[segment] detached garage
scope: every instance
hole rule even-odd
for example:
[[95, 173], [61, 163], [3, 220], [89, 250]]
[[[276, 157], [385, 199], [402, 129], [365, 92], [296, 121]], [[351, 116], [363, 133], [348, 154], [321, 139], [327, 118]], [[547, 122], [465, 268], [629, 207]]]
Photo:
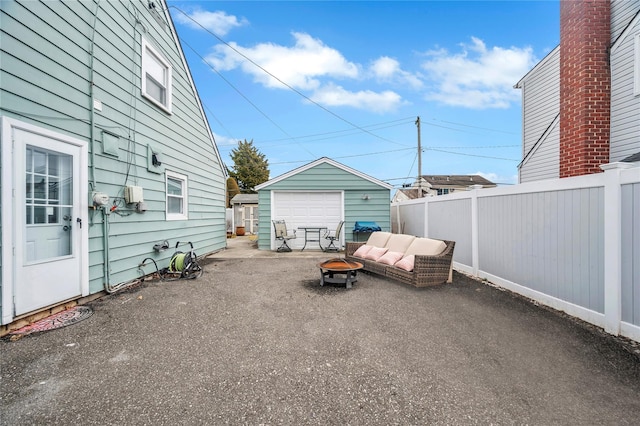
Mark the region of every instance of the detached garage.
[[[334, 231], [340, 221], [345, 221], [340, 240], [341, 244], [354, 240], [353, 228], [356, 221], [374, 221], [385, 231], [390, 231], [390, 192], [392, 186], [325, 157], [291, 171], [257, 186], [259, 203], [259, 234], [258, 245], [260, 249], [274, 250], [278, 244], [274, 237], [273, 220], [285, 220], [289, 231], [296, 230], [299, 237], [288, 242], [292, 249], [301, 249], [305, 242], [305, 232], [298, 228], [311, 226], [324, 227]], [[319, 249], [318, 243], [308, 243], [305, 249]]]

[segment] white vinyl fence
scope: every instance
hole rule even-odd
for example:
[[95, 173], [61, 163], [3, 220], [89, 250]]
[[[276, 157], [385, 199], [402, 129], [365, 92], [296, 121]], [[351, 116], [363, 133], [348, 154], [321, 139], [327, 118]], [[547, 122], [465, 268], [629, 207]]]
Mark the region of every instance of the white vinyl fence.
[[613, 163], [602, 167], [605, 173], [569, 178], [534, 182], [506, 187], [480, 189], [392, 204], [391, 214], [394, 232], [455, 241], [454, 268], [481, 278], [598, 326], [615, 335], [622, 335], [640, 342], [640, 167], [627, 163]]

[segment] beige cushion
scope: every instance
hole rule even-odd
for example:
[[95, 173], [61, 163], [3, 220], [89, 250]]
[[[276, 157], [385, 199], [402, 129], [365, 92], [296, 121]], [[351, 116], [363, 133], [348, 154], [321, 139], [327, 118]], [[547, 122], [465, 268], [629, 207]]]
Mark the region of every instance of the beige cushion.
[[373, 232], [370, 236], [366, 244], [369, 245], [377, 247], [385, 247], [385, 245], [389, 238], [392, 234], [390, 232], [378, 231], [377, 232]]
[[414, 240], [405, 252], [405, 255], [434, 255], [442, 253], [446, 247], [446, 243], [444, 241], [431, 239], [427, 238], [415, 238]]
[[383, 247], [373, 247], [364, 255], [364, 259], [366, 259], [376, 261], [386, 253], [388, 249], [387, 249]]
[[411, 235], [399, 234], [392, 234], [389, 239], [385, 245], [390, 251], [395, 252], [405, 253], [410, 244], [414, 241], [416, 237]]
[[354, 252], [353, 256], [361, 258], [364, 258], [367, 253], [374, 247], [366, 244], [361, 246]]
[[388, 251], [388, 252], [378, 259], [377, 262], [384, 264], [390, 265], [394, 265], [397, 262], [403, 258], [404, 254], [403, 252]]
[[409, 255], [404, 257], [394, 265], [394, 266], [410, 272], [413, 271], [415, 262], [415, 256], [413, 255]]

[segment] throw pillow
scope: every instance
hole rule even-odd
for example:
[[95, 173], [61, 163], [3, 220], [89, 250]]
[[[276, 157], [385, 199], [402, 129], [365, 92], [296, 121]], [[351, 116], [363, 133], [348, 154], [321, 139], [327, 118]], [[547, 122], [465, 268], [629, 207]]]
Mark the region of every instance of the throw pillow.
[[409, 272], [413, 271], [414, 267], [415, 259], [415, 255], [410, 255], [403, 257], [401, 260], [394, 264], [394, 266], [400, 268]]
[[364, 258], [365, 259], [376, 261], [385, 254], [388, 250], [387, 248], [372, 247], [365, 255]]
[[387, 251], [383, 256], [378, 259], [378, 262], [381, 263], [389, 265], [393, 265], [397, 262], [403, 258], [404, 254], [405, 253], [392, 251]]
[[354, 252], [353, 256], [361, 258], [364, 258], [367, 253], [374, 247], [366, 244], [361, 246]]

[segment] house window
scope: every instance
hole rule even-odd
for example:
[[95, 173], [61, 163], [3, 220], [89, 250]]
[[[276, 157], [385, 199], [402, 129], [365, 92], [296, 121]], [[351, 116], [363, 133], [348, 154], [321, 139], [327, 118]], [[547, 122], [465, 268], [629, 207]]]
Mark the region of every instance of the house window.
[[172, 172], [166, 171], [166, 220], [184, 220], [188, 219], [188, 199], [187, 195], [188, 191], [187, 180], [186, 176]]
[[634, 36], [634, 96], [640, 96], [640, 32]]
[[438, 188], [437, 191], [437, 195], [445, 195], [450, 193], [450, 190], [448, 188], [442, 189], [444, 188]]
[[144, 39], [142, 41], [142, 95], [156, 105], [165, 111], [171, 114], [172, 76], [172, 69], [169, 63], [164, 59], [162, 55], [158, 52]]

